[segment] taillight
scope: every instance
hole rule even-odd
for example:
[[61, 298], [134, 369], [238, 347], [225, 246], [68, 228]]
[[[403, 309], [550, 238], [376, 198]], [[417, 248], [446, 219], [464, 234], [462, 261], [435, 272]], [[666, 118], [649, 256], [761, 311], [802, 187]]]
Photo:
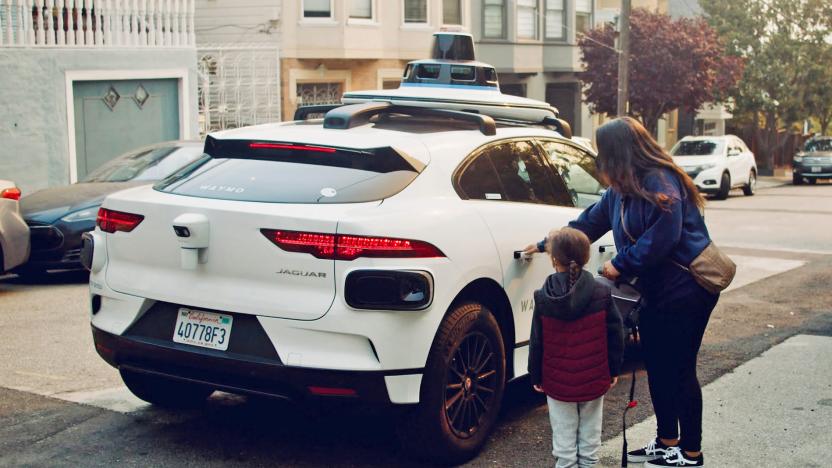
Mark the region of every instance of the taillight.
[[443, 253], [436, 247], [424, 241], [391, 238], [303, 232], [266, 229], [261, 229], [262, 233], [277, 246], [286, 251], [308, 253], [321, 259], [352, 260], [361, 257], [388, 258], [421, 258], [444, 257]]
[[119, 231], [124, 232], [130, 232], [140, 224], [145, 217], [141, 215], [100, 208], [98, 212], [96, 224], [103, 232], [112, 233]]
[[0, 194], [0, 198], [15, 200], [19, 200], [21, 196], [21, 191], [16, 187], [12, 187], [3, 190]]

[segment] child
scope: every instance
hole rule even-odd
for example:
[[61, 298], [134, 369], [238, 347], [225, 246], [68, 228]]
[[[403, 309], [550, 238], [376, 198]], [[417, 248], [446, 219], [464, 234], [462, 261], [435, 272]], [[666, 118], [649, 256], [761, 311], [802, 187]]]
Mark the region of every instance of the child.
[[529, 371], [534, 390], [546, 394], [553, 435], [553, 453], [558, 468], [595, 466], [598, 461], [597, 453], [601, 445], [603, 396], [617, 381], [624, 348], [623, 324], [608, 287], [597, 282], [591, 273], [583, 269], [590, 257], [590, 241], [583, 232], [570, 228], [550, 231], [547, 241], [547, 249], [556, 272], [547, 278], [542, 288], [534, 293], [535, 304], [530, 342]]

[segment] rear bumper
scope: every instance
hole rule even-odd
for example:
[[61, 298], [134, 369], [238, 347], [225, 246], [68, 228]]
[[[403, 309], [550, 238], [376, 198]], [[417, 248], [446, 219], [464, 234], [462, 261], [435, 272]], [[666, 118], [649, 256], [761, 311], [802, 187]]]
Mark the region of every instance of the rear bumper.
[[[138, 336], [118, 336], [92, 326], [92, 332], [96, 350], [105, 361], [116, 368], [161, 376], [175, 380], [201, 383], [223, 391], [288, 399], [301, 402], [338, 399], [376, 406], [392, 406], [385, 382], [385, 377], [408, 375], [422, 372], [420, 368], [398, 371], [343, 371], [286, 366], [277, 358], [268, 358], [209, 350], [158, 339]], [[320, 395], [328, 390], [339, 395]], [[310, 388], [318, 388], [315, 394]]]

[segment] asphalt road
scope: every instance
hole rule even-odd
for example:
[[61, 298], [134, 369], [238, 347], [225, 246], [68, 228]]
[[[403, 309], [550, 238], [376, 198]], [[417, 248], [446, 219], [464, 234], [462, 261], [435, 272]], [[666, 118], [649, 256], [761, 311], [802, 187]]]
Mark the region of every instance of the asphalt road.
[[[417, 466], [399, 453], [391, 421], [382, 414], [366, 414], [344, 409], [312, 411], [286, 403], [216, 394], [204, 410], [174, 413], [149, 407], [127, 396], [115, 371], [101, 361], [92, 348], [86, 309], [86, 277], [77, 273], [52, 274], [37, 284], [27, 284], [13, 277], [0, 278], [0, 353], [5, 359], [0, 360], [0, 466], [73, 466], [136, 465], [219, 466]], [[832, 336], [832, 296], [828, 293], [832, 272], [832, 185], [766, 188], [753, 197], [732, 196], [728, 201], [709, 201], [706, 218], [713, 237], [738, 261], [739, 272], [736, 285], [723, 295], [710, 323], [700, 358], [700, 379], [706, 384], [797, 333]], [[551, 466], [549, 431], [544, 401], [529, 390], [527, 381], [510, 384], [499, 427], [484, 451], [470, 466]], [[619, 432], [629, 379], [625, 377], [606, 399], [604, 439], [612, 438]], [[651, 416], [644, 375], [640, 373], [639, 406], [629, 419], [631, 424]]]

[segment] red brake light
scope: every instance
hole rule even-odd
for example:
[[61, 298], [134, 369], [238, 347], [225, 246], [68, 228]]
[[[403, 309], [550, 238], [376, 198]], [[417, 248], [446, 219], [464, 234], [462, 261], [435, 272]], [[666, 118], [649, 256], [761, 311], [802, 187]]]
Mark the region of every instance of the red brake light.
[[413, 240], [391, 238], [348, 235], [339, 235], [303, 232], [262, 229], [262, 233], [277, 246], [286, 251], [307, 253], [311, 254], [317, 258], [343, 260], [353, 260], [360, 257], [389, 258], [421, 258], [444, 257], [443, 253], [436, 247], [426, 242]]
[[19, 200], [21, 196], [21, 191], [16, 187], [12, 187], [3, 190], [0, 194], [0, 198], [15, 200]]
[[100, 208], [98, 212], [96, 225], [104, 232], [113, 233], [119, 231], [126, 232], [130, 232], [144, 220], [144, 215], [135, 214]]
[[335, 153], [337, 149], [321, 147], [313, 146], [309, 146], [289, 144], [273, 143], [252, 143], [248, 145], [252, 149], [281, 149], [292, 150], [309, 151], [329, 153]]

